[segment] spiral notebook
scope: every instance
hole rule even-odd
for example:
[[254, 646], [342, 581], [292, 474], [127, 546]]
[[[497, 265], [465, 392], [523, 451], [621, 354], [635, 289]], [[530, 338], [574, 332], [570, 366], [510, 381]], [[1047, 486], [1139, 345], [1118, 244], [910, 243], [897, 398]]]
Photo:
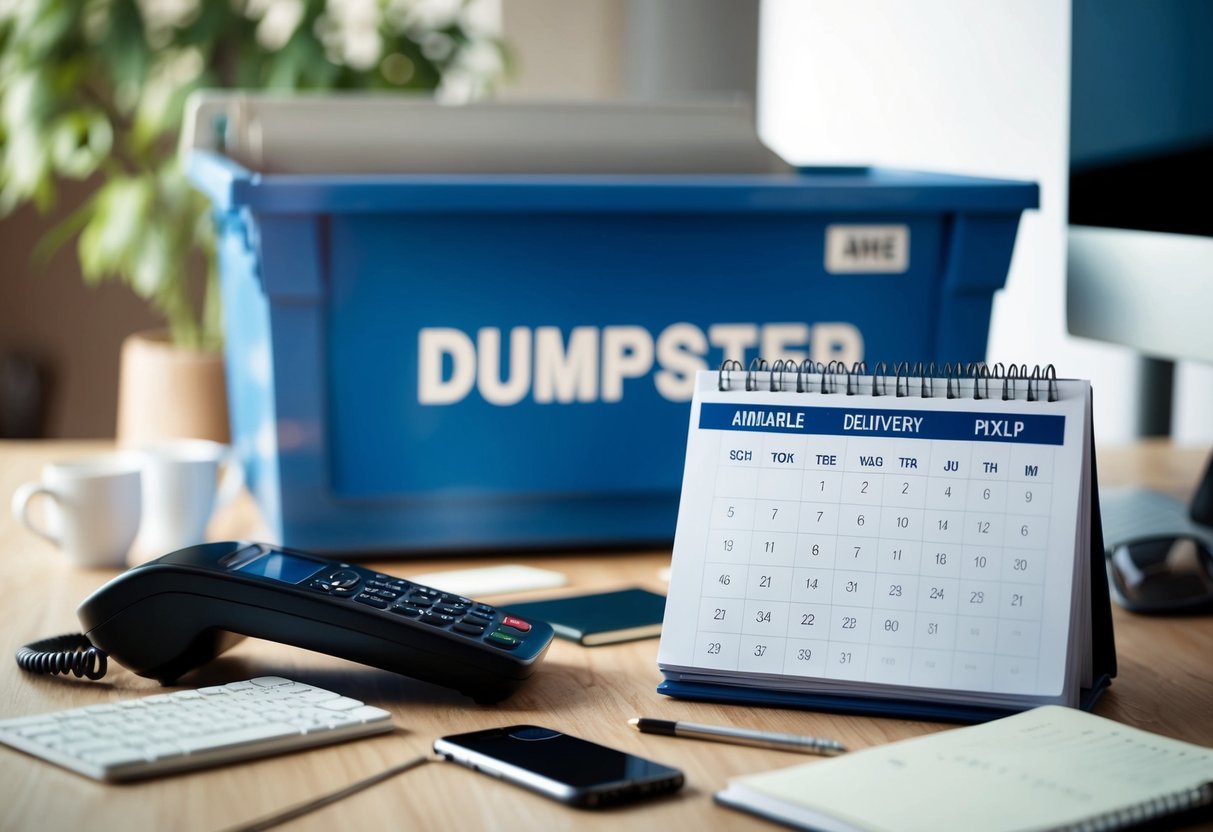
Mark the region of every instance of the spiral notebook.
[[1090, 707], [1115, 674], [1115, 655], [1098, 514], [1089, 383], [1026, 367], [908, 368], [876, 373], [780, 363], [697, 374], [669, 590], [658, 661], [665, 680], [657, 689], [672, 696], [967, 721], [987, 719], [1045, 704]]

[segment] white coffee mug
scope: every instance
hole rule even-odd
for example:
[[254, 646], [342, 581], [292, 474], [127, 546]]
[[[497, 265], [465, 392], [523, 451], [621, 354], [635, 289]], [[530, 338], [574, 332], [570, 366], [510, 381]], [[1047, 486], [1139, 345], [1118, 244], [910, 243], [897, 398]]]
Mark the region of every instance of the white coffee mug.
[[221, 443], [199, 439], [170, 439], [147, 444], [140, 448], [143, 476], [143, 520], [137, 548], [141, 555], [156, 557], [205, 540], [206, 527], [214, 514], [231, 503], [239, 493], [244, 483], [243, 470], [232, 448]]
[[[140, 460], [131, 454], [109, 454], [84, 459], [50, 463], [44, 466], [41, 481], [22, 484], [14, 493], [11, 505], [13, 516], [32, 531], [57, 545], [75, 565], [89, 567], [122, 567], [140, 526], [141, 506]], [[40, 524], [31, 516], [30, 509], [35, 497], [46, 497]]]

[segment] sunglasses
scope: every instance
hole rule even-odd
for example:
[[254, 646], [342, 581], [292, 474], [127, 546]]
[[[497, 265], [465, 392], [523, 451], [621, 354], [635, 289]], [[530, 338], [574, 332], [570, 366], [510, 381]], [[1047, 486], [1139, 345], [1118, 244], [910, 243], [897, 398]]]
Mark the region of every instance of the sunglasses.
[[1134, 540], [1118, 545], [1108, 557], [1108, 570], [1112, 591], [1118, 603], [1127, 610], [1140, 613], [1174, 613], [1213, 610], [1213, 553], [1208, 542], [1192, 536], [1170, 535]]

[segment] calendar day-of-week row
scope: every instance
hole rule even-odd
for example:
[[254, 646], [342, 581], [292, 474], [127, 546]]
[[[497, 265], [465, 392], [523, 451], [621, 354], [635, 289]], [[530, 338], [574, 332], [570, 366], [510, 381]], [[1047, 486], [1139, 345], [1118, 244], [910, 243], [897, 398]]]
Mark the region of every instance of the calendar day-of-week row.
[[936, 440], [959, 440], [1056, 445], [1064, 444], [1065, 416], [1053, 414], [1030, 413], [1000, 414], [985, 412], [879, 410], [833, 407], [809, 407], [706, 402], [701, 405], [699, 429], [825, 435], [849, 435]]
[[832, 482], [831, 477], [853, 475], [866, 479], [886, 475], [917, 482], [914, 478], [993, 481], [1004, 480], [1051, 481], [1054, 475], [1056, 446], [958, 442], [948, 441], [916, 442], [911, 440], [882, 438], [737, 433], [720, 435], [716, 459], [720, 471], [729, 471], [728, 476], [755, 476], [742, 473], [743, 469], [765, 471], [760, 477], [786, 477], [790, 471], [811, 471]]

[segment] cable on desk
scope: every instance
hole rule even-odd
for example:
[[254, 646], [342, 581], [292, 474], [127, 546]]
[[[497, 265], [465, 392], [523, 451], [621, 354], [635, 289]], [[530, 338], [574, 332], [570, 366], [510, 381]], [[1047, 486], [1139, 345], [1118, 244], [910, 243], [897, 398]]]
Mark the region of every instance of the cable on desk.
[[323, 796], [310, 800], [248, 824], [234, 827], [227, 832], [262, 832], [344, 799], [368, 788], [426, 763], [442, 761], [442, 757], [430, 754], [423, 754], [396, 765]]
[[94, 646], [84, 634], [78, 633], [45, 639], [21, 647], [16, 654], [16, 662], [22, 670], [43, 675], [74, 674], [77, 678], [84, 677], [94, 681], [101, 678], [107, 673], [107, 654]]

